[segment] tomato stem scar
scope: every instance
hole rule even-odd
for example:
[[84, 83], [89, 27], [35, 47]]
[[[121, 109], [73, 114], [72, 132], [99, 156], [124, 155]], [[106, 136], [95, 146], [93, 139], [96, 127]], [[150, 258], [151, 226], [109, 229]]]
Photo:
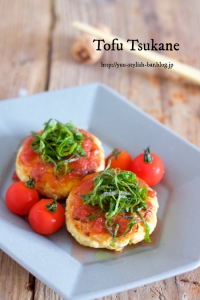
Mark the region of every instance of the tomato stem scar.
[[57, 200], [57, 197], [55, 197], [52, 201], [51, 203], [46, 204], [46, 207], [48, 211], [54, 213], [52, 212], [56, 212], [57, 208], [57, 202], [56, 204]]
[[151, 155], [150, 150], [150, 146], [148, 146], [144, 151], [144, 162], [149, 163], [151, 163], [153, 161], [153, 157]]
[[35, 187], [34, 183], [35, 179], [34, 179], [29, 176], [28, 175], [29, 179], [26, 181], [25, 186], [32, 189]]

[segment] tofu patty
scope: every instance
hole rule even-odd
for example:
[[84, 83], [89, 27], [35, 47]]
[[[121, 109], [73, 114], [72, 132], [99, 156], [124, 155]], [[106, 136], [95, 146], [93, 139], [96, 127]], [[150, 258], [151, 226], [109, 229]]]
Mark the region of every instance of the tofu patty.
[[41, 154], [35, 153], [31, 148], [31, 144], [34, 139], [34, 136], [28, 136], [24, 141], [18, 152], [16, 160], [16, 173], [20, 180], [24, 182], [28, 180], [29, 176], [35, 180], [35, 186], [41, 195], [51, 198], [66, 199], [73, 186], [75, 186], [85, 175], [90, 174], [97, 171], [103, 170], [105, 165], [104, 152], [100, 140], [85, 130], [79, 129], [79, 130], [83, 135], [83, 139], [82, 146], [86, 152], [87, 156], [78, 158], [78, 160], [68, 163], [69, 171], [64, 175], [58, 174], [55, 172], [54, 165], [50, 162], [43, 162]]
[[[94, 182], [93, 178], [98, 174], [93, 174], [87, 176], [76, 185], [71, 191], [67, 200], [66, 213], [66, 225], [68, 230], [76, 240], [76, 241], [85, 246], [96, 248], [105, 248], [117, 251], [122, 250], [127, 244], [135, 244], [145, 239], [146, 227], [137, 213], [128, 213], [129, 220], [123, 211], [113, 218], [113, 223], [118, 224], [119, 228], [117, 234], [115, 243], [113, 243], [113, 238], [105, 226], [105, 213], [97, 206], [88, 205], [83, 203], [83, 195], [90, 193], [94, 188]], [[141, 180], [141, 185], [145, 185], [148, 191], [146, 203], [147, 207], [146, 210], [141, 210], [140, 213], [149, 227], [149, 233], [151, 234], [156, 227], [158, 203], [156, 193]], [[124, 234], [131, 217], [135, 217], [136, 223], [128, 233]]]

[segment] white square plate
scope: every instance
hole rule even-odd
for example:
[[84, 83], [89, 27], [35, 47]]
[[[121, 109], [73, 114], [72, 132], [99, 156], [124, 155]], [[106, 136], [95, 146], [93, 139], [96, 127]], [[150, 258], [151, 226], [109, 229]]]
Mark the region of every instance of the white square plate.
[[[188, 271], [199, 266], [200, 258], [199, 214], [200, 208], [200, 152], [198, 148], [192, 145], [146, 114], [106, 86], [95, 83], [92, 84], [34, 95], [29, 97], [0, 101], [0, 236], [0, 245], [3, 250], [25, 268], [64, 298], [70, 300], [86, 300], [100, 297], [153, 282]], [[151, 146], [151, 150], [161, 156], [165, 164], [165, 174], [161, 184], [156, 187], [159, 202], [158, 223], [157, 228], [152, 237], [152, 243], [141, 243], [135, 246], [129, 246], [119, 254], [108, 250], [100, 250], [92, 249], [78, 245], [64, 227], [60, 231], [48, 237], [41, 236], [33, 232], [25, 219], [12, 214], [5, 205], [5, 193], [12, 180], [11, 178], [15, 168], [15, 159], [18, 147], [22, 139], [28, 135], [31, 130], [38, 130], [42, 128], [44, 122], [51, 118], [67, 123], [70, 119], [78, 127], [91, 131], [102, 141], [106, 154], [114, 148], [123, 148], [127, 150], [134, 156], [143, 151], [147, 146]]]

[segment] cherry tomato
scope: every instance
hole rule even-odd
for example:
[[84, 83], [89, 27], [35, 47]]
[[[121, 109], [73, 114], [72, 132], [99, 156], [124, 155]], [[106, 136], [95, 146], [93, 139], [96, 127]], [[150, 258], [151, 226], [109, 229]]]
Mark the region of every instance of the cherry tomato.
[[132, 162], [132, 172], [136, 174], [139, 178], [143, 179], [149, 186], [154, 186], [160, 182], [164, 174], [164, 164], [161, 158], [155, 154], [150, 152], [150, 148], [148, 147], [144, 152], [144, 153], [139, 154]]
[[29, 216], [29, 222], [31, 226], [37, 233], [45, 235], [51, 234], [57, 231], [61, 228], [65, 221], [65, 213], [64, 209], [61, 205], [61, 204], [56, 202], [56, 199], [42, 199], [33, 206], [30, 211]]
[[39, 196], [38, 191], [35, 189], [34, 184], [34, 179], [30, 179], [26, 182], [21, 182], [21, 181], [13, 183], [7, 190], [5, 198], [6, 198], [6, 203], [9, 209], [14, 213], [20, 215], [24, 215], [28, 214], [32, 206], [39, 201]]
[[131, 170], [131, 166], [132, 160], [131, 156], [127, 151], [120, 149], [114, 149], [108, 156], [106, 159], [106, 167], [108, 164], [110, 160], [110, 167], [113, 168], [120, 168], [122, 170]]

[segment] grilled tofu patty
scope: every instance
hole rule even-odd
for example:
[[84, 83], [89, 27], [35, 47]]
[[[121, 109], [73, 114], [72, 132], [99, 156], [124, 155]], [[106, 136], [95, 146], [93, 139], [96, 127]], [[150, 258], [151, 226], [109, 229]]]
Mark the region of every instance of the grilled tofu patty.
[[98, 171], [103, 170], [105, 165], [104, 161], [104, 151], [101, 144], [100, 140], [88, 132], [84, 130], [80, 129], [79, 131], [83, 133], [83, 141], [82, 145], [87, 155], [86, 157], [80, 157], [79, 159], [68, 164], [69, 170], [65, 175], [55, 173], [54, 165], [50, 162], [43, 162], [41, 154], [35, 153], [31, 148], [31, 144], [34, 138], [33, 136], [28, 136], [24, 141], [18, 152], [16, 160], [16, 173], [20, 180], [24, 182], [28, 180], [29, 176], [35, 180], [35, 186], [41, 195], [51, 198], [57, 197], [59, 199], [66, 199], [73, 186], [74, 186], [86, 175]]
[[[117, 251], [122, 250], [127, 244], [135, 244], [145, 239], [146, 227], [137, 213], [129, 214], [129, 220], [125, 217], [124, 213], [120, 213], [112, 219], [113, 223], [120, 225], [117, 234], [116, 240], [113, 244], [113, 238], [105, 226], [105, 213], [97, 206], [88, 205], [83, 203], [83, 195], [90, 193], [94, 188], [94, 177], [99, 174], [93, 174], [87, 176], [74, 187], [68, 196], [66, 210], [66, 225], [68, 230], [76, 240], [76, 241], [85, 246], [96, 248], [105, 248]], [[141, 210], [140, 213], [143, 217], [149, 227], [149, 233], [151, 234], [156, 227], [158, 203], [157, 199], [156, 192], [154, 191], [143, 182], [141, 180], [141, 184], [146, 186], [148, 191], [146, 205], [147, 203], [147, 210]], [[124, 234], [128, 224], [132, 216], [134, 216], [136, 223], [128, 233]]]

